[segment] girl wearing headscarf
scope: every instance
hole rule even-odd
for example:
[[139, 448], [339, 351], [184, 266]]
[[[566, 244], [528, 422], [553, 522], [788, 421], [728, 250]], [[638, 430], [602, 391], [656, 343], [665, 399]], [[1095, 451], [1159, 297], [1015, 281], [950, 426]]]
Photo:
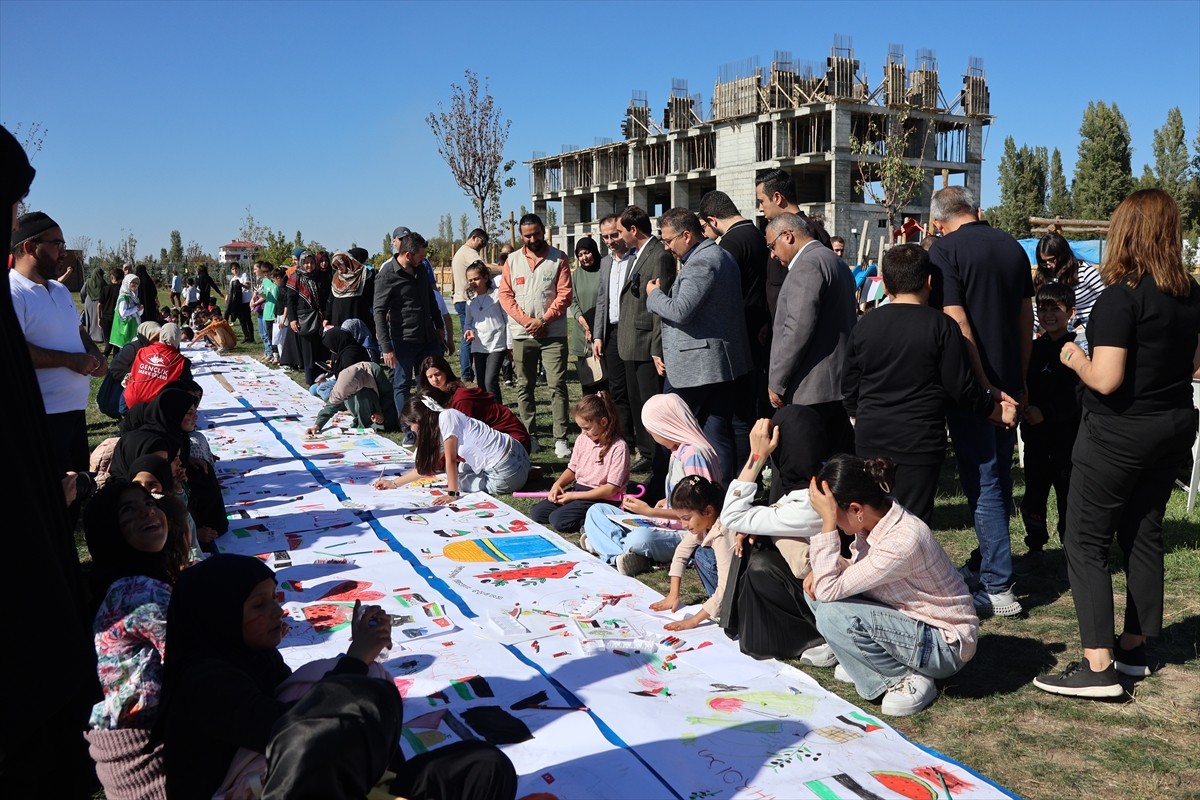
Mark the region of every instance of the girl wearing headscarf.
[[122, 347], [134, 338], [143, 312], [143, 307], [138, 296], [139, 278], [134, 274], [128, 274], [123, 279], [117, 301], [112, 329], [109, 340], [110, 344], [118, 348]]
[[[687, 475], [699, 475], [713, 482], [720, 482], [720, 467], [715, 453], [684, 401], [677, 394], [660, 394], [649, 399], [643, 407], [642, 420], [646, 430], [670, 454], [665, 482], [665, 498], [652, 507], [640, 499], [626, 496], [620, 508], [604, 504], [593, 505], [588, 511], [585, 524], [586, 535], [580, 544], [616, 567], [622, 574], [633, 576], [649, 570], [656, 564], [670, 562], [680, 541], [678, 513], [671, 508], [670, 500], [678, 483]], [[632, 530], [617, 522], [617, 517], [634, 514], [659, 520], [662, 527], [636, 527]]]
[[317, 416], [315, 424], [305, 431], [310, 435], [316, 435], [337, 412], [348, 409], [353, 415], [355, 427], [372, 428], [381, 432], [387, 427], [395, 428], [397, 422], [391, 382], [382, 366], [371, 361], [365, 349], [360, 346], [349, 333], [338, 328], [325, 331], [322, 342], [330, 353], [330, 366], [336, 376], [329, 384], [329, 394], [318, 394], [318, 385], [314, 385], [313, 392], [327, 401]]
[[[809, 500], [809, 482], [830, 455], [825, 426], [819, 414], [807, 406], [791, 405], [777, 411], [772, 420], [760, 419], [750, 433], [750, 455], [738, 478], [730, 483], [720, 519], [725, 527], [746, 536], [739, 548], [740, 559], [735, 560], [736, 587], [725, 595], [728, 609], [721, 614], [722, 628], [738, 641], [742, 652], [757, 658], [797, 658], [807, 666], [830, 667], [838, 661], [815, 627], [815, 620], [803, 595], [803, 580], [809, 573], [808, 538], [821, 532], [821, 519]], [[769, 506], [752, 505], [758, 489], [756, 482], [769, 458], [773, 465], [773, 484], [780, 486], [779, 499]]]
[[180, 328], [172, 322], [160, 327], [158, 340], [137, 351], [125, 384], [124, 399], [127, 408], [152, 400], [159, 395], [168, 384], [181, 379], [192, 379], [190, 361], [179, 352]]
[[374, 294], [374, 277], [364, 266], [347, 252], [338, 250], [333, 256], [331, 274], [331, 295], [329, 303], [329, 324], [340, 328], [347, 320], [356, 319], [366, 324], [373, 322], [372, 306]]
[[156, 282], [151, 277], [144, 263], [137, 266], [134, 273], [139, 278], [138, 289], [139, 304], [143, 306], [143, 317], [150, 319], [159, 319], [159, 308]]
[[150, 492], [168, 517], [169, 525], [180, 534], [173, 537], [174, 545], [169, 554], [170, 564], [180, 570], [203, 557], [198, 546], [196, 525], [186, 506], [187, 501], [183, 491], [184, 480], [176, 480], [176, 468], [158, 455], [148, 454], [135, 460], [130, 467], [131, 480]]
[[[371, 676], [371, 666], [380, 652], [391, 645], [391, 618], [377, 606], [355, 606], [349, 650], [325, 672], [295, 701], [284, 700], [292, 674], [277, 649], [287, 629], [276, 595], [276, 575], [257, 558], [221, 554], [188, 569], [179, 579], [169, 611], [167, 669], [164, 688], [166, 755], [169, 794], [172, 800], [208, 800], [219, 792], [240, 748], [264, 755], [263, 797], [363, 798], [394, 761], [404, 713], [400, 696], [390, 681]], [[466, 747], [454, 745], [406, 762], [390, 789], [409, 798], [513, 798], [516, 790], [515, 770], [494, 747], [471, 743]]]
[[93, 626], [99, 678], [104, 698], [94, 706], [86, 737], [107, 797], [117, 800], [165, 799], [165, 777], [162, 766], [161, 741], [151, 733], [159, 717], [167, 615], [172, 584], [179, 572], [170, 559], [172, 532], [167, 516], [147, 490], [135, 483], [115, 480], [95, 495], [86, 508], [84, 527], [98, 595], [103, 595]]
[[105, 356], [110, 357], [120, 349], [109, 342], [116, 312], [116, 305], [120, 292], [123, 274], [120, 268], [109, 268], [99, 294], [99, 322], [103, 335], [102, 340], [105, 344]]
[[327, 306], [327, 290], [318, 278], [316, 258], [306, 250], [300, 258], [300, 269], [289, 278], [287, 285], [289, 289], [287, 301], [290, 328], [297, 336], [301, 362], [305, 372], [306, 385], [312, 386], [318, 374], [317, 362], [326, 359], [326, 352], [321, 340], [324, 324], [328, 317]]

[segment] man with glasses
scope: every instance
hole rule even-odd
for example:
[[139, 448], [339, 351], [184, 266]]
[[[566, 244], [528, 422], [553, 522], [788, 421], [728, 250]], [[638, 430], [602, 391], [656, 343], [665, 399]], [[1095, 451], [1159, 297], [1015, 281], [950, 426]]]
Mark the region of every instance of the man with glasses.
[[724, 481], [737, 472], [737, 456], [733, 424], [736, 401], [735, 381], [750, 371], [751, 363], [745, 327], [738, 315], [727, 313], [730, 298], [741, 296], [739, 268], [731, 255], [704, 236], [697, 216], [685, 208], [674, 208], [662, 215], [662, 243], [681, 265], [676, 279], [667, 291], [659, 291], [660, 280], [650, 280], [647, 286], [647, 308], [662, 319], [662, 335], [668, 391], [678, 394], [689, 407], [716, 452]]
[[659, 280], [662, 290], [667, 291], [675, 277], [675, 259], [652, 233], [649, 215], [638, 206], [629, 206], [618, 217], [617, 230], [632, 260], [626, 279], [620, 285], [617, 295], [620, 323], [616, 343], [625, 366], [626, 383], [635, 429], [635, 435], [639, 458], [630, 468], [635, 472], [644, 472], [651, 468], [655, 449], [653, 438], [640, 425], [642, 407], [649, 398], [661, 392], [665, 365], [662, 359], [661, 319], [646, 308], [646, 286], [652, 280]]
[[[782, 169], [774, 168], [761, 174], [755, 179], [756, 203], [768, 223], [783, 213], [793, 214], [808, 224], [809, 219], [797, 204], [797, 195], [794, 182], [789, 174]], [[777, 299], [784, 281], [788, 273], [785, 262], [777, 260], [768, 263], [765, 291], [767, 304], [772, 320], [776, 313]], [[809, 225], [812, 236], [824, 246], [830, 247], [830, 239], [823, 226]]]
[[842, 403], [841, 378], [849, 334], [856, 320], [855, 283], [851, 272], [837, 256], [813, 237], [809, 221], [788, 212], [775, 217], [767, 227], [768, 246], [779, 261], [787, 266], [787, 275], [779, 294], [773, 328], [768, 377], [768, 398], [775, 408], [793, 404], [809, 406], [819, 413], [828, 431], [832, 452], [854, 452], [853, 432]]
[[46, 411], [50, 438], [48, 444], [60, 475], [69, 471], [87, 471], [89, 455], [85, 412], [90, 392], [90, 378], [104, 376], [108, 364], [82, 325], [70, 291], [55, 279], [59, 274], [64, 245], [63, 232], [56, 222], [43, 212], [31, 212], [18, 218], [12, 237], [13, 268], [10, 272], [10, 290], [17, 317], [24, 333]]
[[621, 420], [622, 432], [631, 453], [636, 449], [635, 431], [640, 429], [640, 420], [633, 417], [626, 377], [626, 369], [617, 345], [620, 316], [620, 292], [628, 276], [633, 260], [621, 237], [616, 213], [601, 218], [599, 225], [601, 239], [609, 252], [601, 259], [597, 300], [594, 317], [592, 346], [594, 355], [603, 360], [608, 389]]

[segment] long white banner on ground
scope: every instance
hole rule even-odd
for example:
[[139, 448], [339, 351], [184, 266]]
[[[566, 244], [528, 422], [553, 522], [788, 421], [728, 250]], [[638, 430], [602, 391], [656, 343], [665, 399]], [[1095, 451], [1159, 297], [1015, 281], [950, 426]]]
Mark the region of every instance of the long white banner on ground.
[[1013, 796], [973, 771], [905, 738], [877, 716], [825, 691], [805, 673], [776, 661], [751, 660], [713, 624], [668, 636], [662, 625], [677, 616], [650, 612], [648, 605], [662, 596], [635, 579], [627, 578], [502, 502], [484, 494], [466, 495], [447, 507], [430, 506], [442, 483], [382, 492], [370, 486], [381, 474], [396, 475], [412, 466], [411, 455], [385, 437], [335, 426], [352, 424], [344, 414], [316, 440], [303, 436], [322, 404], [284, 374], [245, 357], [220, 357], [207, 350], [188, 350], [197, 379], [203, 385], [202, 426], [212, 445], [232, 524], [217, 542], [219, 551], [261, 556], [274, 568], [291, 627], [280, 648], [291, 667], [345, 651], [353, 601], [380, 604], [394, 617], [394, 644], [383, 663], [406, 702], [402, 747], [410, 755], [464, 739], [486, 740], [502, 747], [519, 770], [521, 795], [539, 792], [558, 798], [918, 798], [932, 800]]

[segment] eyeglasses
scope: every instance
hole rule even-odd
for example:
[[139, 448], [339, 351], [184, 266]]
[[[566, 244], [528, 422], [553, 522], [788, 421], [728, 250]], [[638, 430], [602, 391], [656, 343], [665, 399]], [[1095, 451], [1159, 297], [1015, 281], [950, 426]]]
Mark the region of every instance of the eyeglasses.
[[65, 240], [61, 239], [50, 239], [48, 240], [38, 240], [37, 243], [42, 244], [47, 244], [52, 245], [56, 247], [61, 248], [66, 244]]
[[774, 250], [779, 239], [786, 234], [790, 234], [792, 232], [788, 230], [784, 230], [779, 233], [768, 245], [768, 250], [772, 253], [774, 253]]
[[686, 231], [678, 233], [676, 235], [669, 238], [662, 237], [662, 232], [660, 231], [659, 235], [661, 240], [666, 247], [670, 247], [673, 241], [681, 237]]

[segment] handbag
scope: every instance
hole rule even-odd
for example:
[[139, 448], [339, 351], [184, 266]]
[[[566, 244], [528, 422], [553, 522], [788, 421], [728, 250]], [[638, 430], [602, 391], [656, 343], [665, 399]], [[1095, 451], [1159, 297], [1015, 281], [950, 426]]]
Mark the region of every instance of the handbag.
[[123, 388], [120, 382], [114, 380], [112, 373], [108, 371], [97, 392], [96, 401], [98, 409], [107, 416], [116, 419], [120, 419], [119, 403], [123, 393]]
[[603, 361], [593, 353], [584, 357], [580, 357], [577, 363], [578, 377], [581, 384], [586, 386], [597, 383], [605, 379], [605, 374]]

